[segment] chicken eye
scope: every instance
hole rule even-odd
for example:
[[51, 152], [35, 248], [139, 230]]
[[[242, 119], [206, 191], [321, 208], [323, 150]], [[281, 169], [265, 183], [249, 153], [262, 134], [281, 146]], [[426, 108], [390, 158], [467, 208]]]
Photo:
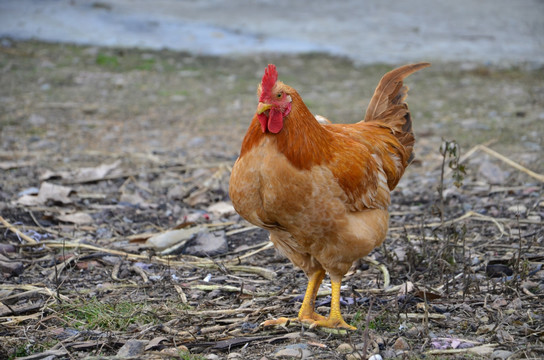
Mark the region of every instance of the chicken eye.
[[281, 98], [283, 94], [283, 93], [280, 92], [280, 94], [279, 92], [276, 96], [277, 98]]

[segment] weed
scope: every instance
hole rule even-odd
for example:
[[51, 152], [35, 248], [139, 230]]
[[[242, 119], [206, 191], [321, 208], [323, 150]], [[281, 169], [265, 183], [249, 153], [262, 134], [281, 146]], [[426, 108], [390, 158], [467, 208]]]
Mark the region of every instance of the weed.
[[183, 360], [205, 360], [206, 358], [200, 355], [192, 354], [190, 352], [186, 351], [180, 351], [179, 356], [180, 359]]
[[118, 58], [115, 56], [108, 55], [103, 53], [98, 53], [96, 59], [96, 64], [102, 67], [111, 68], [115, 68], [119, 66], [120, 64]]
[[75, 328], [90, 330], [101, 329], [111, 331], [126, 331], [131, 324], [143, 324], [156, 323], [158, 319], [155, 315], [148, 311], [145, 303], [138, 302], [138, 303], [123, 301], [115, 303], [105, 303], [96, 298], [85, 301], [80, 301], [70, 304], [59, 304], [57, 309], [65, 320], [73, 324]]

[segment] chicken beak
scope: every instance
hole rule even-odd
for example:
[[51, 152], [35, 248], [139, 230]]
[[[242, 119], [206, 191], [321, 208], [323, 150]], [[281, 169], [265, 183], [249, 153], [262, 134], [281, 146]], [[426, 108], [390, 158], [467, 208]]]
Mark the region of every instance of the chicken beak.
[[267, 104], [265, 103], [259, 102], [257, 109], [257, 114], [259, 115], [270, 109], [271, 109], [272, 105], [271, 104]]

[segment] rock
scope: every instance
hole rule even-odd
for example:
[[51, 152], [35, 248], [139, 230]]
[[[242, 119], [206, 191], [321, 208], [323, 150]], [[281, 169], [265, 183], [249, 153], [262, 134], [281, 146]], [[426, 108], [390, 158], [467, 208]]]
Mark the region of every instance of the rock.
[[403, 337], [399, 337], [395, 342], [392, 347], [396, 350], [409, 350], [410, 348], [409, 344], [407, 342]]
[[370, 360], [383, 360], [382, 356], [380, 354], [376, 354], [371, 356], [367, 359]]
[[18, 276], [18, 275], [22, 274], [24, 270], [24, 266], [22, 262], [14, 261], [0, 254], [0, 272], [6, 274], [6, 277]]
[[497, 360], [505, 360], [509, 358], [509, 357], [513, 355], [513, 353], [505, 350], [496, 350], [491, 354], [490, 359]]
[[163, 250], [168, 248], [176, 244], [183, 243], [184, 244], [200, 232], [205, 230], [203, 227], [197, 226], [194, 227], [172, 230], [157, 234], [151, 237], [146, 240], [145, 244], [158, 250]]
[[79, 225], [90, 224], [94, 222], [94, 220], [91, 215], [88, 214], [84, 212], [75, 212], [75, 213], [60, 215], [57, 218], [58, 220]]
[[507, 309], [515, 309], [517, 310], [522, 309], [522, 302], [520, 298], [516, 298], [510, 302], [507, 306]]
[[228, 249], [228, 247], [225, 232], [223, 231], [218, 231], [216, 232], [199, 232], [196, 237], [196, 238], [189, 241], [186, 246], [183, 250], [183, 254], [198, 256], [211, 256], [225, 253]]
[[234, 207], [230, 204], [226, 202], [218, 202], [208, 207], [208, 211], [217, 216], [218, 217], [226, 217], [232, 215], [236, 213]]
[[243, 359], [243, 358], [242, 354], [235, 352], [231, 352], [227, 357], [228, 360]]
[[527, 209], [525, 205], [521, 204], [516, 204], [518, 205], [515, 205], [508, 207], [507, 211], [514, 214], [525, 214], [527, 211]]
[[29, 124], [35, 126], [42, 126], [47, 123], [47, 121], [43, 116], [35, 114], [31, 114], [28, 119]]
[[0, 254], [13, 253], [15, 252], [15, 248], [13, 245], [4, 243], [0, 243]]
[[309, 350], [301, 348], [295, 348], [291, 347], [290, 349], [289, 347], [278, 351], [274, 355], [275, 358], [284, 358], [288, 359], [292, 358], [301, 359], [306, 359], [311, 358], [312, 354]]
[[208, 360], [218, 360], [221, 358], [218, 355], [214, 354], [209, 354], [204, 357], [204, 358]]
[[510, 174], [508, 171], [503, 171], [500, 167], [489, 161], [483, 161], [479, 168], [479, 174], [486, 178], [487, 181], [491, 184], [504, 184]]
[[120, 348], [116, 355], [118, 357], [123, 358], [132, 357], [136, 357], [144, 353], [146, 344], [147, 346], [148, 341], [142, 340], [130, 339]]
[[337, 347], [336, 351], [342, 354], [347, 354], [353, 352], [353, 350], [354, 350], [352, 346], [346, 343], [342, 343]]
[[94, 114], [98, 112], [99, 108], [98, 104], [91, 103], [93, 104], [85, 104], [81, 107], [81, 111], [85, 114], [90, 115]]
[[384, 350], [382, 353], [384, 358], [387, 359], [392, 359], [397, 357], [397, 355], [395, 351], [392, 349], [391, 348]]
[[350, 353], [352, 354], [347, 354], [346, 356], [346, 360], [361, 360], [362, 358], [360, 354], [356, 353]]

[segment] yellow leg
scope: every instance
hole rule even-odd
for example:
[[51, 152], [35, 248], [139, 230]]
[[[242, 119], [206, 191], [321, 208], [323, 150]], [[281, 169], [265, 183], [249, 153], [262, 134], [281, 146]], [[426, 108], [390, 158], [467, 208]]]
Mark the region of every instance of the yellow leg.
[[325, 271], [322, 269], [312, 274], [309, 280], [307, 288], [303, 302], [299, 311], [298, 318], [301, 321], [307, 321], [312, 323], [318, 320], [324, 320], [325, 318], [319, 314], [315, 313], [315, 301], [319, 287], [325, 276]]
[[304, 299], [298, 314], [298, 318], [294, 319], [289, 319], [285, 317], [281, 317], [277, 319], [268, 320], [263, 323], [263, 326], [284, 325], [290, 321], [299, 321], [312, 324], [316, 321], [325, 319], [326, 318], [314, 312], [316, 296], [320, 285], [325, 276], [325, 270], [319, 270], [311, 275], [309, 280]]
[[350, 330], [356, 330], [356, 328], [346, 323], [343, 318], [341, 314], [340, 307], [340, 293], [341, 281], [335, 281], [331, 279], [331, 286], [332, 290], [331, 299], [331, 308], [329, 316], [327, 319], [320, 320], [316, 321], [312, 326], [315, 326], [331, 328], [342, 328]]

